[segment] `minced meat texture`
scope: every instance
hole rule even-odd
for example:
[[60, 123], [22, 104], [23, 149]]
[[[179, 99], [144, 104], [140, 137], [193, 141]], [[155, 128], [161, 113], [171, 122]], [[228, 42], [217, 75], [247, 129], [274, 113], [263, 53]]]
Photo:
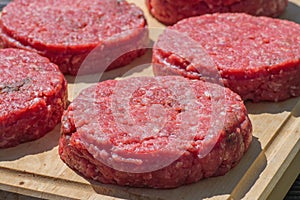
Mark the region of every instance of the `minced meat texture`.
[[59, 121], [67, 101], [66, 81], [56, 65], [52, 63], [46, 58], [42, 57], [37, 54], [16, 49], [4, 49], [0, 51], [0, 139], [0, 148], [15, 146], [20, 143], [30, 141], [41, 137], [54, 128]]
[[239, 96], [227, 89], [214, 84], [174, 76], [172, 77], [162, 77], [132, 78], [124, 80], [113, 80], [102, 82], [83, 91], [70, 105], [62, 118], [62, 135], [60, 140], [59, 151], [61, 157], [69, 166], [87, 177], [101, 182], [140, 187], [169, 188], [198, 181], [200, 179], [224, 174], [237, 164], [250, 145], [252, 127], [245, 107]]
[[[192, 78], [198, 78], [202, 76], [203, 70], [207, 70], [207, 67], [193, 66], [194, 62], [191, 57], [196, 57], [192, 53], [193, 49], [202, 49], [206, 54], [206, 58], [212, 63], [211, 70], [218, 70], [223, 80], [223, 84], [239, 94], [245, 99], [250, 99], [256, 101], [266, 100], [273, 101], [277, 101], [300, 95], [300, 50], [299, 46], [300, 40], [299, 35], [300, 29], [300, 25], [289, 21], [263, 17], [256, 17], [244, 14], [219, 14], [205, 15], [184, 20], [167, 29], [166, 33], [159, 38], [154, 48], [153, 58], [153, 62], [158, 64], [154, 67], [154, 71], [157, 75], [180, 74]], [[168, 41], [165, 37], [167, 31], [171, 31], [179, 37], [185, 36], [187, 41], [177, 40]], [[182, 48], [175, 48], [170, 50], [169, 46], [175, 46], [182, 45]], [[190, 54], [191, 58], [182, 55], [181, 52], [185, 52]], [[185, 45], [188, 41], [190, 45]]]
[[[99, 73], [126, 65], [136, 58], [144, 54], [146, 50], [149, 40], [148, 35], [147, 23], [142, 10], [133, 4], [130, 4], [123, 0], [104, 0], [100, 1], [96, 0], [85, 1], [77, 0], [53, 0], [49, 1], [45, 0], [18, 0], [10, 2], [3, 10], [0, 22], [0, 47], [5, 48], [10, 47], [23, 49], [35, 52], [50, 59], [50, 61], [58, 65], [61, 71], [66, 74], [76, 75], [80, 70], [80, 74]], [[82, 67], [82, 63], [87, 59], [91, 52], [98, 52], [97, 63], [106, 63], [102, 66], [98, 66], [90, 62], [88, 67]]]
[[183, 19], [195, 16], [198, 16], [211, 13], [224, 13], [228, 12], [237, 13], [247, 13], [252, 15], [261, 16], [266, 16], [277, 17], [284, 11], [288, 4], [288, 0], [217, 0], [219, 1], [211, 0], [179, 0], [175, 1], [171, 0], [145, 0], [150, 13], [156, 18], [160, 21], [165, 24], [173, 24]]
[[46, 0], [25, 0], [27, 1], [16, 0], [9, 4], [3, 9], [1, 19], [1, 27], [4, 32], [24, 45], [28, 45], [39, 50], [45, 50], [59, 52], [74, 51], [76, 52], [92, 48], [113, 35], [122, 33], [127, 30], [133, 29], [144, 28], [145, 22], [142, 11], [135, 6], [124, 1], [104, 0], [99, 1], [63, 0], [54, 0], [50, 1]]

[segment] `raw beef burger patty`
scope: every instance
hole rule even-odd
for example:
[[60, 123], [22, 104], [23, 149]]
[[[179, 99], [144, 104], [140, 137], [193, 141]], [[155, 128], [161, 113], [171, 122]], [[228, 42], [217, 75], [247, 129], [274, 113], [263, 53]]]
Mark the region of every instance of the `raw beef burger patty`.
[[24, 142], [34, 140], [43, 136], [57, 125], [60, 121], [64, 109], [66, 105], [67, 97], [67, 84], [63, 75], [55, 64], [49, 62], [49, 60], [35, 53], [29, 52], [22, 50], [8, 48], [0, 50], [0, 137], [0, 148], [12, 147]]
[[59, 153], [62, 159], [66, 164], [86, 177], [105, 183], [138, 187], [171, 188], [186, 184], [193, 183], [208, 177], [223, 175], [238, 163], [250, 145], [252, 138], [252, 127], [245, 107], [240, 97], [227, 88], [214, 84], [198, 80], [191, 80], [178, 76], [164, 76], [160, 77], [148, 77], [132, 78], [124, 80], [111, 80], [103, 82], [84, 90], [80, 94], [70, 105], [62, 118], [62, 133], [59, 144]]
[[300, 31], [300, 25], [293, 22], [265, 17], [256, 17], [244, 14], [210, 14], [183, 20], [173, 26], [168, 28], [159, 38], [153, 50], [154, 75], [163, 75], [178, 74], [189, 78], [204, 79], [209, 70], [213, 71], [217, 71], [224, 85], [228, 87], [240, 95], [244, 100], [263, 101], [278, 101], [283, 100], [300, 95], [300, 39], [299, 35]]
[[177, 22], [182, 19], [195, 16], [212, 13], [219, 13], [232, 12], [247, 13], [252, 15], [277, 17], [284, 11], [288, 4], [288, 0], [219, 0], [217, 1], [211, 0], [154, 0], [146, 0], [147, 7], [152, 15], [156, 18], [163, 23], [168, 24], [173, 24]]
[[[98, 49], [98, 58], [104, 62], [103, 66], [97, 68], [93, 65], [85, 68], [81, 73], [91, 73], [97, 70], [102, 71], [108, 66], [107, 70], [119, 67], [127, 64], [137, 57], [145, 54], [145, 49], [143, 49], [148, 42], [148, 36], [147, 23], [141, 10], [133, 4], [130, 4], [123, 0], [91, 0], [87, 1], [77, 0], [54, 0], [49, 2], [48, 0], [14, 0], [3, 9], [0, 24], [0, 46], [5, 47], [15, 47], [30, 50], [49, 58], [53, 62], [58, 65], [60, 69], [63, 73], [75, 75], [86, 57], [94, 48], [100, 45]], [[118, 50], [121, 55], [113, 51]], [[111, 53], [115, 53], [112, 57]], [[117, 59], [113, 56], [117, 56]]]

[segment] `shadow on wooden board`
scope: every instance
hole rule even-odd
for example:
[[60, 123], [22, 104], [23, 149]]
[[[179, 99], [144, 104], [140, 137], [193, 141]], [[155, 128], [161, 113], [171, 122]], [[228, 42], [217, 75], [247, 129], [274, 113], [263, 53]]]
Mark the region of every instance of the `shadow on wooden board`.
[[59, 138], [60, 134], [60, 124], [55, 127], [55, 129], [48, 133], [46, 135], [39, 139], [34, 141], [21, 144], [15, 147], [4, 149], [0, 149], [0, 161], [9, 161], [18, 160], [18, 159], [28, 155], [32, 155], [37, 154], [51, 150], [58, 145]]
[[272, 114], [276, 114], [286, 112], [294, 112], [292, 111], [299, 107], [300, 107], [300, 97], [295, 97], [297, 98], [292, 98], [285, 101], [277, 102], [260, 102], [258, 103], [246, 102], [246, 106], [249, 114], [251, 114], [255, 115], [265, 113]]
[[9, 192], [0, 190], [0, 196], [2, 200], [42, 200], [39, 198], [37, 198], [29, 196], [16, 193]]
[[298, 102], [291, 112], [291, 115], [294, 117], [300, 117], [300, 99]]
[[300, 23], [300, 7], [294, 3], [290, 2], [289, 1], [288, 6], [286, 10], [280, 17], [281, 19], [285, 19], [296, 22], [296, 23]]
[[[107, 195], [118, 198], [137, 200], [151, 199], [156, 200], [196, 200], [215, 197], [216, 196], [222, 196], [227, 198], [231, 196], [241, 198], [249, 191], [265, 168], [267, 164], [266, 158], [261, 148], [261, 145], [258, 138], [254, 137], [251, 146], [239, 164], [224, 176], [216, 177], [202, 180], [197, 183], [184, 186], [174, 189], [157, 189], [135, 188], [101, 184], [94, 181], [90, 181], [94, 190], [99, 194]], [[239, 192], [231, 193], [237, 190]], [[248, 171], [251, 167], [251, 172]]]

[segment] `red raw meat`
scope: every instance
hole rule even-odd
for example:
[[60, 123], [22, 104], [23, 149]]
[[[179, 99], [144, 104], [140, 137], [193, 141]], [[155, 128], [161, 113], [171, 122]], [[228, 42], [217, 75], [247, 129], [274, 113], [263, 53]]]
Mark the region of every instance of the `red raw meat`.
[[9, 48], [0, 50], [0, 123], [0, 148], [5, 148], [15, 146], [21, 143], [34, 140], [43, 136], [50, 131], [60, 122], [62, 114], [67, 102], [67, 83], [63, 75], [55, 64], [51, 63], [47, 58], [42, 57], [38, 54], [17, 49], [11, 49]]
[[193, 183], [208, 177], [223, 175], [238, 163], [250, 145], [252, 137], [252, 127], [245, 107], [240, 97], [227, 88], [214, 84], [197, 80], [191, 80], [178, 76], [147, 77], [133, 78], [123, 80], [111, 80], [103, 82], [84, 90], [70, 105], [62, 118], [62, 133], [59, 144], [59, 153], [61, 158], [66, 164], [86, 177], [105, 183], [138, 187], [171, 188], [186, 184]]

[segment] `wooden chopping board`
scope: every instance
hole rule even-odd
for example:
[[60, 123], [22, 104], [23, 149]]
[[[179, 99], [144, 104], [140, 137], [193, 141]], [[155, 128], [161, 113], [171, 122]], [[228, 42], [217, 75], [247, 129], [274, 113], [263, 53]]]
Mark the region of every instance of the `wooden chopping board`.
[[[275, 197], [281, 199], [300, 172], [300, 98], [294, 98], [280, 103], [246, 103], [253, 126], [253, 142], [249, 150], [237, 167], [224, 176], [209, 179], [175, 189], [163, 190], [132, 188], [101, 184], [85, 179], [67, 167], [59, 158], [57, 145], [60, 132], [59, 125], [52, 131], [44, 137], [36, 141], [20, 145], [14, 148], [0, 150], [0, 190], [17, 193], [40, 198], [57, 199], [101, 199], [105, 200], [120, 199], [170, 199], [174, 200], [197, 199], [265, 199]], [[119, 70], [110, 71], [102, 76], [101, 80], [116, 78], [125, 78], [135, 76], [153, 76], [150, 65], [151, 57], [151, 50], [147, 54], [130, 65]], [[129, 0], [142, 8], [145, 12], [151, 31], [150, 37], [154, 42], [164, 26], [151, 17], [145, 8], [144, 0]], [[300, 0], [294, 0], [289, 3], [288, 9], [281, 17], [300, 23]], [[67, 77], [69, 84], [70, 102], [79, 90], [77, 89], [89, 85], [76, 80], [72, 77]], [[144, 67], [135, 70], [134, 66], [141, 65]]]

